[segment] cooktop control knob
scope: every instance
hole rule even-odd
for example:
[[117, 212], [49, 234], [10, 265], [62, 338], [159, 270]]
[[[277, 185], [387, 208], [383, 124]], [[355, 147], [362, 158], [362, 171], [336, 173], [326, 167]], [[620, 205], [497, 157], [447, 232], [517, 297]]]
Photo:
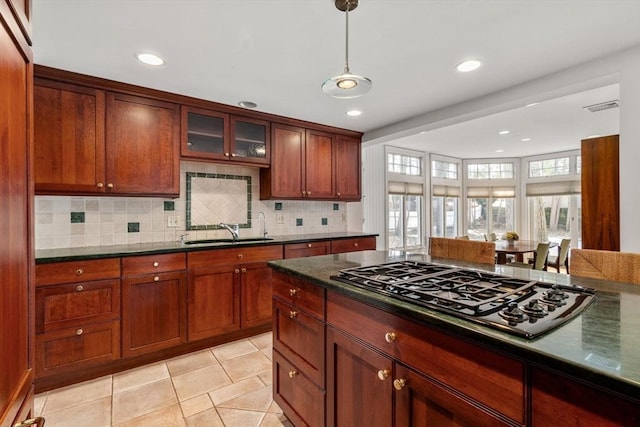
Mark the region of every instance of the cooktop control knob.
[[529, 316], [536, 317], [540, 318], [546, 316], [548, 313], [546, 309], [541, 305], [537, 299], [532, 299], [522, 308]]

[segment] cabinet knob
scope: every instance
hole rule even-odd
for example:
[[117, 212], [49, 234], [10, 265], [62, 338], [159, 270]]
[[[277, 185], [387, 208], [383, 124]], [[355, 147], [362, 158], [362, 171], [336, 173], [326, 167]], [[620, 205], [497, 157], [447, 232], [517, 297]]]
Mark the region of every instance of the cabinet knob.
[[311, 192], [309, 191], [308, 190], [306, 194], [308, 195], [306, 196], [311, 196]]
[[230, 153], [229, 152], [225, 152], [224, 155], [226, 157], [230, 157]]
[[395, 389], [397, 390], [401, 390], [405, 387], [406, 383], [406, 379], [402, 378], [401, 378], [394, 380], [393, 384]]
[[156, 267], [160, 266], [158, 265], [160, 264], [156, 261], [157, 262], [153, 262], [153, 266]]
[[84, 289], [83, 286], [84, 285], [77, 285], [75, 289], [77, 289], [75, 290], [79, 292], [82, 291]]
[[231, 157], [235, 157], [238, 155], [235, 153], [231, 153]]
[[354, 244], [354, 247], [358, 247], [358, 243], [356, 241]]
[[384, 369], [380, 369], [382, 370], [378, 370], [377, 377], [382, 381], [386, 380], [388, 377], [390, 373], [390, 370]]
[[389, 343], [391, 343], [396, 340], [396, 334], [393, 332], [387, 332], [385, 335], [385, 341]]
[[242, 273], [246, 273], [247, 269], [246, 271], [246, 268], [242, 268], [241, 271]]
[[81, 276], [84, 272], [82, 268], [78, 268], [76, 271], [76, 275], [80, 276], [80, 274]]
[[304, 196], [307, 194], [306, 190], [303, 190], [302, 193], [303, 197]]
[[288, 374], [290, 378], [293, 378], [299, 373], [295, 370], [292, 370], [291, 372], [290, 370]]
[[96, 184], [97, 188], [103, 188], [104, 186], [105, 185], [101, 182], [99, 182]]
[[294, 296], [298, 293], [298, 289], [290, 288], [289, 290], [290, 296]]
[[114, 186], [114, 184], [112, 183], [108, 183], [107, 186], [109, 188], [113, 188]]
[[340, 197], [341, 195], [340, 191], [339, 193], [338, 191], [337, 196]]
[[154, 279], [155, 283], [156, 282], [160, 280], [159, 276], [155, 276]]
[[292, 319], [296, 318], [298, 313], [295, 311], [290, 311], [289, 313], [289, 317]]
[[240, 273], [240, 270], [236, 268], [234, 271], [236, 274]]
[[239, 255], [238, 253], [238, 258], [241, 259], [245, 256], [241, 253]]
[[80, 328], [76, 330], [76, 335], [78, 335], [78, 336], [83, 334], [84, 332], [82, 328]]
[[312, 246], [311, 242], [310, 244], [309, 242], [307, 245], [308, 248], [311, 248]]

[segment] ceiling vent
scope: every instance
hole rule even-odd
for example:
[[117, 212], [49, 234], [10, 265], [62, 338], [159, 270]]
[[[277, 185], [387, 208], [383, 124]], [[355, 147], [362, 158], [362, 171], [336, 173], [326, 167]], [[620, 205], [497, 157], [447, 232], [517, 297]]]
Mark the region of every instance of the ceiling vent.
[[591, 105], [582, 107], [584, 109], [593, 113], [593, 112], [597, 112], [614, 108], [618, 108], [619, 106], [619, 100], [611, 100], [613, 101], [609, 101]]

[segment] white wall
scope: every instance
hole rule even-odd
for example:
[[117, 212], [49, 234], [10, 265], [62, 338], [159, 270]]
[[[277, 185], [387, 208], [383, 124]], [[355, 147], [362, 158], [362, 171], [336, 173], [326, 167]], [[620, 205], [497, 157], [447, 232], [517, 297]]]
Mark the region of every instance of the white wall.
[[621, 251], [640, 252], [640, 223], [637, 219], [640, 206], [640, 188], [637, 184], [639, 177], [636, 171], [640, 164], [640, 45], [529, 82], [521, 85], [461, 104], [432, 112], [366, 133], [363, 138], [363, 188], [364, 230], [384, 233], [384, 174], [380, 174], [380, 169], [384, 167], [383, 145], [403, 136], [415, 134], [420, 130], [431, 130], [514, 108], [533, 100], [550, 99], [618, 82], [620, 86], [620, 151]]

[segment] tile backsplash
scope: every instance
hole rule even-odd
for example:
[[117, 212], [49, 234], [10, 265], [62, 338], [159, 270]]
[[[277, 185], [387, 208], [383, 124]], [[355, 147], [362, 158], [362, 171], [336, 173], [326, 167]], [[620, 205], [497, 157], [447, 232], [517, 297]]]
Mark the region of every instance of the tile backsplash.
[[[188, 233], [187, 240], [228, 237], [228, 230], [186, 230], [186, 172], [250, 176], [253, 197], [251, 203], [252, 220], [251, 227], [241, 229], [240, 236], [261, 236], [263, 223], [258, 217], [258, 212], [264, 212], [269, 235], [288, 235], [330, 232], [344, 232], [348, 230], [347, 203], [326, 201], [259, 201], [259, 168], [230, 166], [219, 164], [183, 161], [181, 165], [181, 186], [180, 197], [175, 199], [131, 197], [81, 196], [35, 196], [35, 239], [36, 249], [66, 248], [177, 241], [181, 235]], [[246, 205], [246, 195], [239, 194], [228, 197], [245, 197], [236, 203], [232, 200], [223, 207], [212, 207], [212, 209], [232, 209], [236, 206]], [[216, 211], [213, 216], [221, 216]]]

